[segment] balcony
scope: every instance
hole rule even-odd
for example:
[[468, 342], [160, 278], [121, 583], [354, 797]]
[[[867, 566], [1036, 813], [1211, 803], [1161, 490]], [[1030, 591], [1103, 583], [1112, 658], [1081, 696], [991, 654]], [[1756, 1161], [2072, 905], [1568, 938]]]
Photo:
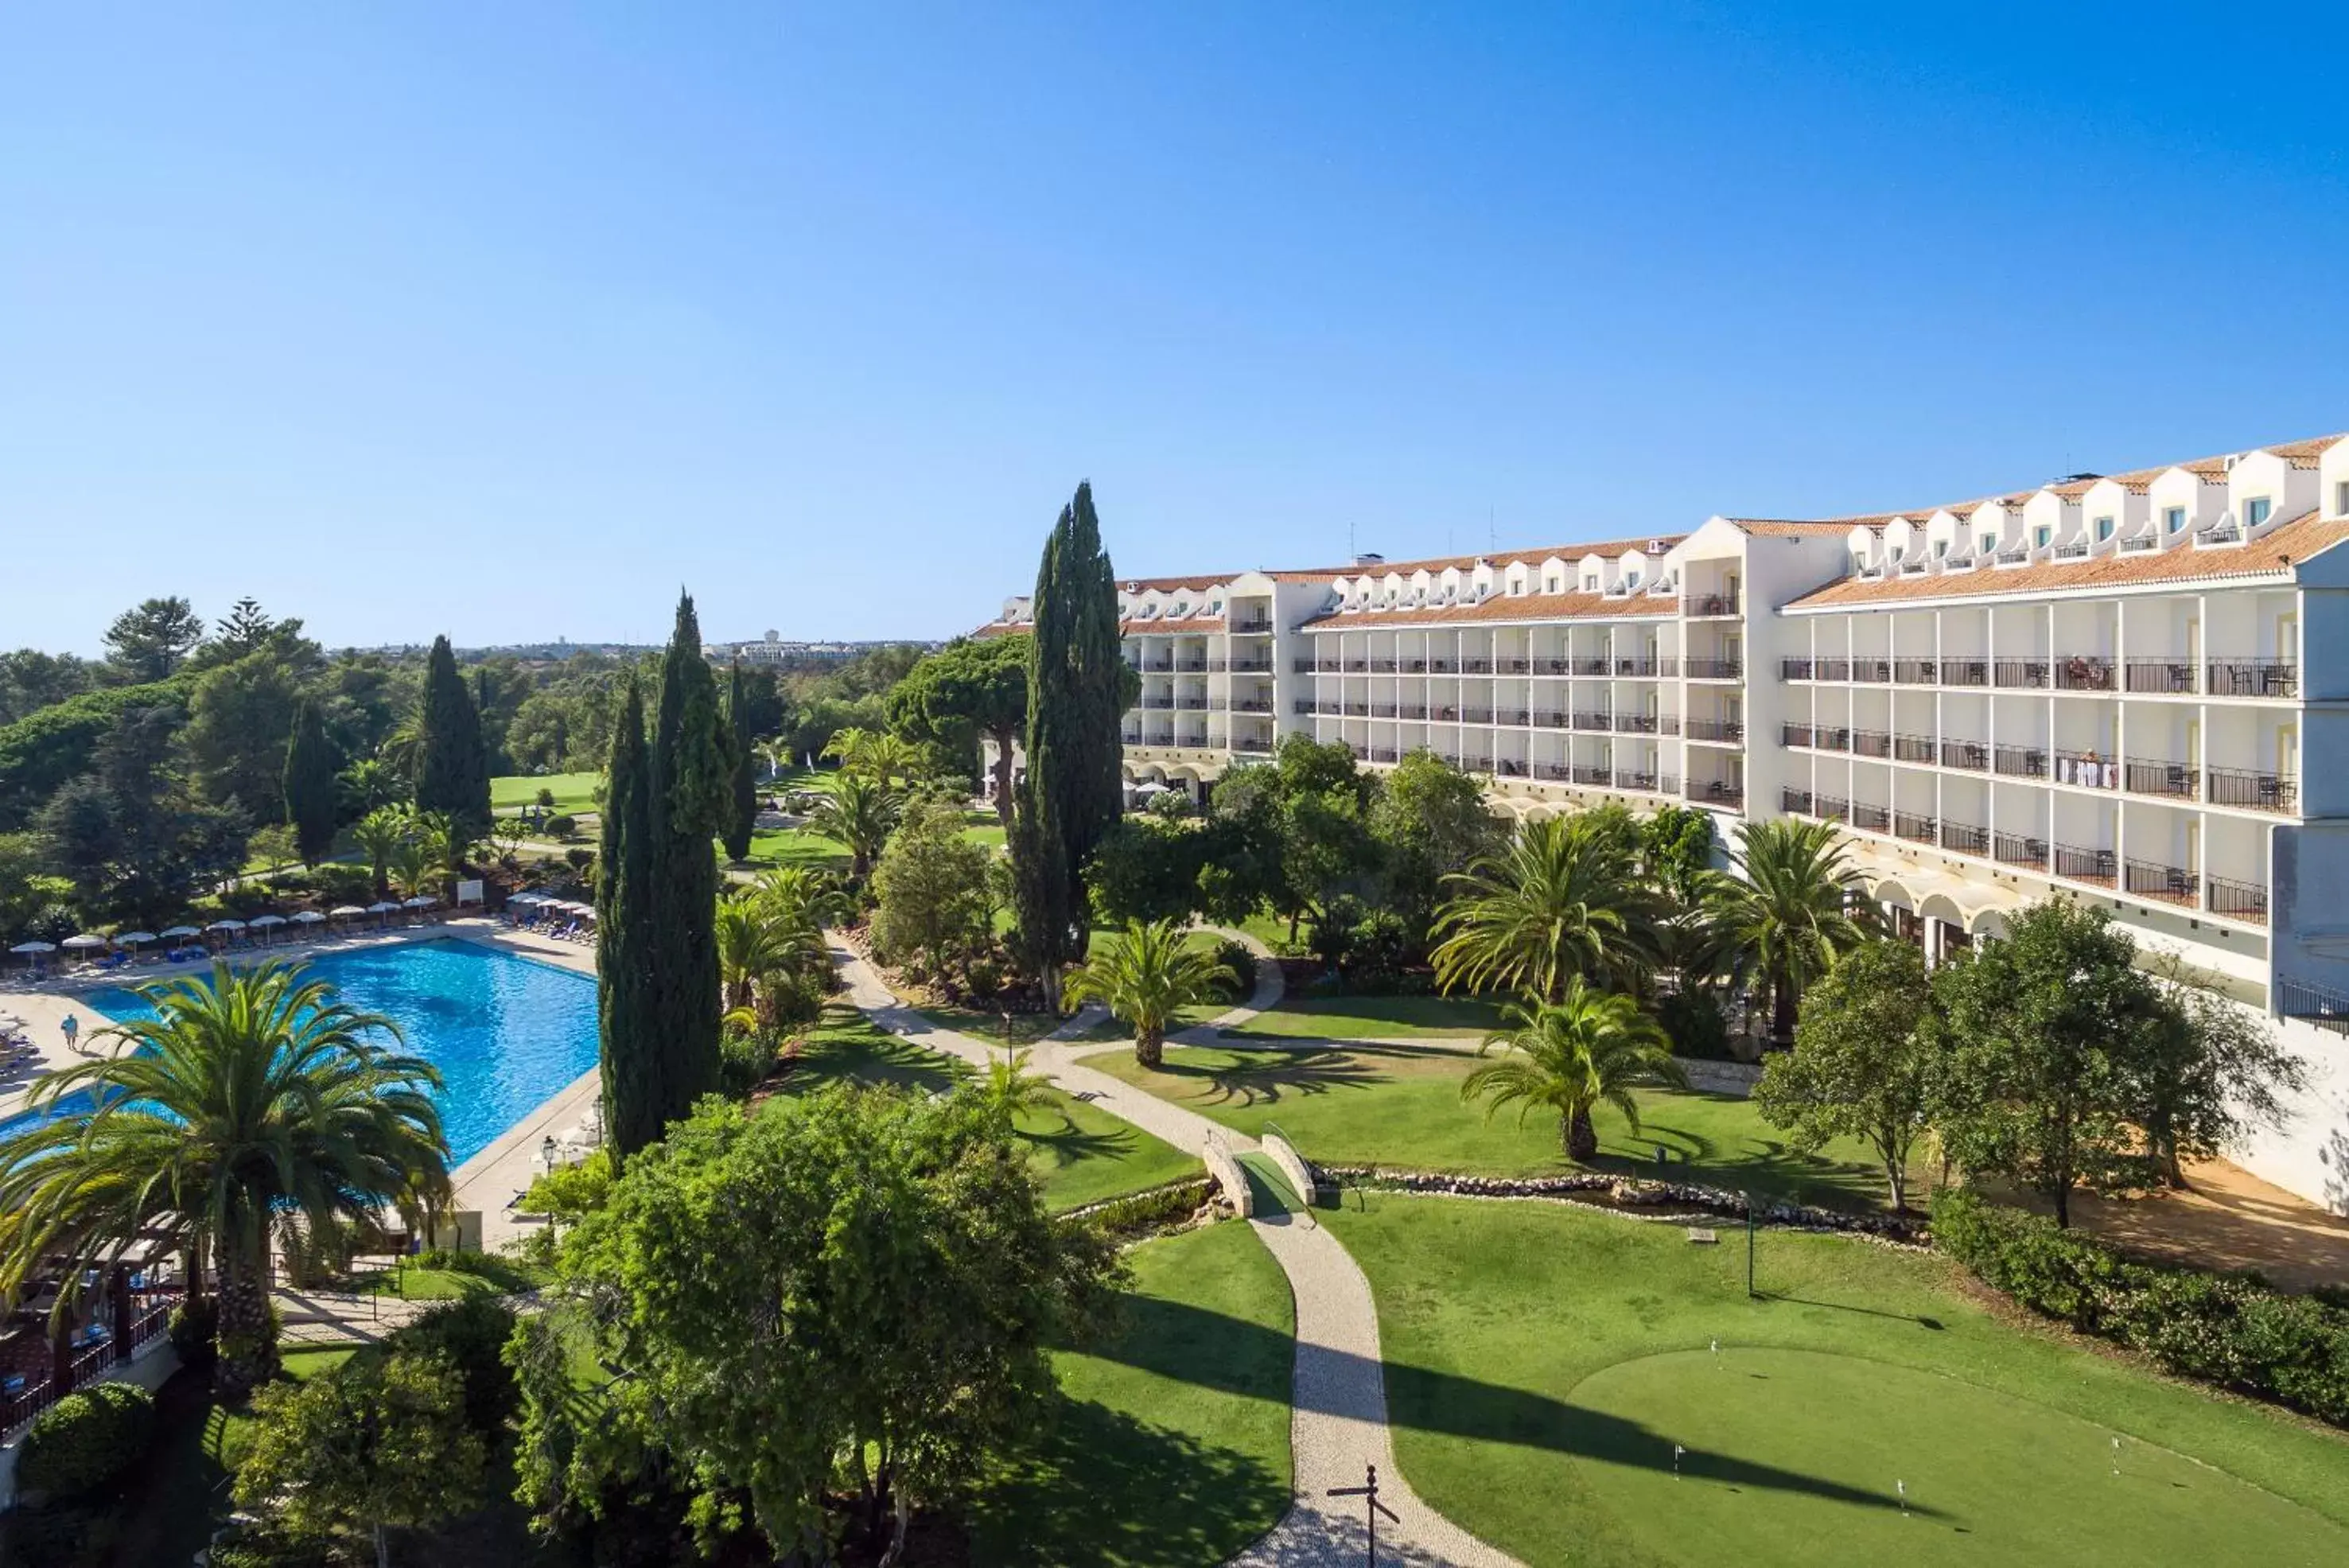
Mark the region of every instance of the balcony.
[[1454, 674], [1458, 672], [1457, 660], [1446, 658], [1433, 658], [1426, 661], [1427, 672], [1438, 674]]
[[1528, 763], [1522, 760], [1502, 758], [1495, 760], [1492, 771], [1499, 776], [1516, 777], [1526, 776]]
[[1299, 699], [1294, 701], [1292, 710], [1295, 714], [1300, 716], [1311, 716], [1316, 714], [1320, 706], [1312, 699]]
[[1841, 797], [1821, 794], [1815, 797], [1815, 810], [1811, 814], [1826, 820], [1842, 821], [1848, 819], [1851, 810], [1850, 802]]
[[1563, 676], [1570, 673], [1570, 661], [1562, 658], [1542, 658], [1533, 660], [1534, 673], [1538, 675]]
[[1691, 658], [1686, 662], [1687, 674], [1691, 679], [1706, 680], [1736, 680], [1743, 679], [1743, 664], [1741, 659], [1709, 658]]
[[1994, 836], [1993, 857], [2006, 864], [2044, 870], [2048, 863], [2048, 845], [2041, 838], [2001, 832]]
[[1273, 661], [1268, 655], [1229, 659], [1227, 667], [1231, 672], [1268, 675], [1273, 672]]
[[1781, 725], [1781, 744], [1789, 747], [1810, 748], [1813, 743], [1813, 727], [1808, 724], [1787, 722]]
[[1676, 659], [1669, 657], [1640, 657], [1636, 658], [1619, 658], [1615, 662], [1615, 675], [1624, 678], [1650, 679], [1675, 674], [1677, 666]]
[[1555, 782], [1569, 782], [1571, 770], [1565, 764], [1543, 761], [1533, 763], [1533, 773], [1537, 778]]
[[1694, 596], [1686, 600], [1686, 613], [1692, 618], [1725, 618], [1737, 616], [1740, 612], [1740, 596], [1733, 592]]
[[1496, 660], [1496, 667], [1501, 673], [1513, 674], [1524, 674], [1530, 673], [1532, 661], [1524, 658], [1511, 658]]
[[1982, 772], [1988, 770], [1990, 760], [1990, 748], [1983, 743], [1968, 741], [1942, 740], [1940, 750], [1941, 765], [1948, 768]]
[[1161, 659], [1144, 661], [1135, 667], [1147, 673], [1172, 673], [1175, 668], [1175, 662], [1170, 658]]
[[1849, 752], [1852, 747], [1852, 730], [1843, 726], [1812, 726], [1812, 744], [1814, 749], [1825, 751]]
[[1232, 701], [1228, 705], [1231, 711], [1247, 713], [1268, 714], [1274, 711], [1273, 701], [1268, 698], [1251, 698]]
[[1180, 710], [1191, 711], [1204, 711], [1208, 706], [1207, 699], [1204, 696], [1186, 696], [1176, 699], [1175, 707]]
[[2054, 781], [2079, 788], [2111, 790], [2119, 788], [2123, 771], [2119, 763], [2104, 756], [2095, 750], [2084, 752], [2058, 749], [2054, 754]]
[[1344, 704], [1344, 712], [1346, 716], [1366, 718], [1370, 716], [1370, 705], [1365, 701], [1349, 701]]
[[1175, 661], [1174, 669], [1182, 673], [1205, 673], [1211, 668], [1211, 661], [1203, 657], [1181, 659]]
[[1851, 825], [1861, 829], [1881, 833], [1890, 831], [1891, 815], [1888, 808], [1868, 803], [1855, 802], [1851, 804], [1849, 818]]
[[1578, 784], [1611, 787], [1613, 780], [1612, 770], [1607, 767], [1576, 764], [1571, 769], [1572, 782]]
[[1577, 657], [1571, 662], [1574, 674], [1580, 676], [1592, 676], [1604, 677], [1611, 672], [1613, 661], [1604, 655], [1593, 657]]
[[1893, 736], [1893, 749], [1896, 759], [1902, 762], [1930, 763], [1936, 760], [1936, 745], [1932, 736], [1902, 733]]
[[2296, 810], [2296, 780], [2277, 774], [2233, 769], [2211, 768], [2209, 772], [2209, 799], [2210, 804], [2273, 812], [2289, 815]]
[[2085, 559], [2090, 553], [2090, 543], [2084, 539], [2059, 544], [2054, 547], [2054, 557], [2058, 560]]
[[1791, 787], [1782, 787], [1781, 801], [1781, 810], [1790, 815], [1810, 815], [1813, 809], [1813, 796], [1810, 791], [1795, 789]]
[[1892, 663], [1891, 659], [1870, 657], [1859, 657], [1849, 660], [1849, 679], [1855, 682], [1877, 684], [1889, 683], [1892, 677]]
[[2193, 533], [2193, 542], [2197, 546], [2239, 543], [2243, 536], [2240, 528], [2230, 519], [2225, 519]]
[[1373, 746], [1369, 748], [1367, 753], [1368, 760], [1376, 763], [1394, 763], [1400, 759], [1396, 748]]
[[1122, 730], [1122, 742], [1126, 745], [1138, 745], [1142, 743], [1143, 734], [1139, 729]]
[[1654, 713], [1618, 711], [1613, 716], [1613, 728], [1617, 732], [1654, 733], [1658, 727], [1658, 715]]
[[2199, 878], [2194, 872], [2179, 867], [2132, 859], [2125, 865], [2125, 891], [2133, 896], [2151, 898], [2189, 908], [2199, 908], [2200, 903]]
[[1399, 707], [1398, 717], [1407, 721], [1425, 721], [1429, 715], [1429, 708], [1421, 704], [1403, 704]]
[[1370, 668], [1368, 658], [1355, 658], [1343, 660], [1343, 670], [1348, 673], [1367, 673]]
[[1744, 726], [1741, 721], [1691, 718], [1685, 722], [1685, 733], [1690, 740], [1725, 744], [1742, 744], [1744, 738]]
[[1609, 713], [1598, 711], [1576, 711], [1572, 717], [1572, 728], [1580, 731], [1612, 731], [1612, 718]]
[[2159, 539], [2153, 534], [2148, 532], [2130, 535], [2121, 539], [2118, 546], [2121, 553], [2134, 553], [2157, 549], [2159, 545]]
[[2029, 558], [2030, 549], [2027, 545], [2018, 544], [1996, 552], [1996, 560], [2000, 566], [2013, 566], [2024, 564]]
[[1852, 680], [1852, 661], [1847, 658], [1823, 658], [1814, 661], [1815, 679], [1821, 681], [1841, 682]]
[[1504, 725], [1525, 726], [1531, 722], [1531, 714], [1529, 710], [1497, 710], [1495, 713], [1495, 722]]
[[1889, 758], [1892, 751], [1892, 737], [1889, 732], [1855, 729], [1851, 733], [1851, 750], [1855, 754], [1880, 758]]
[[1175, 705], [1175, 700], [1170, 696], [1144, 696], [1140, 705], [1144, 709], [1171, 711]]
[[1233, 741], [1229, 749], [1237, 755], [1270, 757], [1274, 749], [1271, 741], [1262, 738], [1248, 738]]
[[1472, 724], [1488, 724], [1493, 722], [1494, 714], [1490, 708], [1463, 708], [1460, 712], [1460, 722]]
[[1972, 658], [1945, 658], [1940, 660], [1940, 683], [1945, 686], [1972, 688], [1986, 687], [1989, 682], [1989, 664], [1986, 659]]
[[1990, 851], [1990, 834], [1985, 827], [1944, 821], [1940, 826], [1940, 844], [1945, 849], [1978, 857], [1989, 856]]
[[1392, 674], [1399, 672], [1399, 661], [1393, 658], [1375, 658], [1369, 660], [1369, 672]]
[[2117, 874], [2116, 853], [2111, 849], [2072, 846], [2059, 844], [2054, 846], [2053, 869], [2057, 876], [2109, 888], [2115, 885]]
[[1489, 658], [1467, 658], [1461, 661], [1462, 673], [1473, 675], [1491, 675], [1494, 671], [1494, 661]]
[[1993, 668], [1995, 686], [2007, 689], [2046, 689], [2050, 685], [2052, 671], [2051, 662], [2045, 659], [1996, 659]]
[[2209, 694], [2217, 696], [2290, 699], [2298, 696], [2298, 667], [2295, 660], [2240, 659], [2209, 660], [2206, 667]]
[[1657, 715], [1657, 733], [1667, 735], [1678, 735], [1681, 732], [1681, 721], [1679, 715], [1671, 713], [1664, 713]]
[[2156, 761], [2131, 760], [2126, 765], [2126, 786], [2130, 793], [2189, 800], [2199, 798], [2199, 770], [2184, 764]]
[[2209, 909], [2213, 914], [2265, 926], [2269, 919], [2267, 889], [2259, 886], [2212, 877], [2208, 878]]
[[2048, 753], [2041, 748], [2001, 744], [1993, 749], [1993, 770], [2000, 774], [2017, 777], [2044, 778], [2048, 774]]
[[1693, 801], [1741, 809], [1744, 804], [1744, 792], [1741, 784], [1726, 781], [1701, 781], [1690, 780], [1687, 785], [1686, 798]]
[[1270, 633], [1273, 628], [1273, 621], [1268, 617], [1252, 617], [1244, 618], [1233, 618], [1227, 624], [1227, 631], [1234, 635], [1258, 635]]
[[2340, 1034], [2349, 1035], [2349, 997], [2307, 982], [2278, 979], [2275, 989], [2277, 1012], [2282, 1016]]
[[1900, 684], [1927, 685], [1938, 684], [1939, 679], [1939, 665], [1936, 659], [1907, 658], [1894, 660], [1893, 682]]
[[2097, 656], [2073, 655], [2055, 660], [2054, 672], [2055, 688], [2062, 691], [2107, 692], [2116, 690], [2116, 670], [2112, 659]]
[[2185, 659], [2132, 659], [2126, 663], [2126, 688], [2132, 692], [2164, 693], [2192, 693], [2195, 689], [2193, 662]]
[[1309, 674], [1317, 672], [1317, 670], [1327, 670], [1334, 671], [1337, 668], [1336, 661], [1327, 661], [1319, 662], [1309, 658], [1299, 658], [1292, 661], [1292, 672], [1299, 674]]
[[1618, 772], [1614, 787], [1620, 789], [1669, 794], [1677, 791], [1677, 781], [1668, 774], [1661, 779], [1653, 772]]
[[1807, 681], [1813, 679], [1814, 661], [1806, 658], [1782, 658], [1781, 679], [1789, 681]]
[[1938, 831], [1936, 820], [1932, 815], [1897, 811], [1894, 817], [1894, 832], [1897, 836], [1914, 841], [1929, 843], [1938, 842]]
[[1534, 720], [1535, 726], [1559, 729], [1568, 728], [1569, 715], [1561, 711], [1545, 711], [1537, 713]]
[[1373, 702], [1371, 706], [1371, 717], [1392, 719], [1398, 715], [1398, 704]]

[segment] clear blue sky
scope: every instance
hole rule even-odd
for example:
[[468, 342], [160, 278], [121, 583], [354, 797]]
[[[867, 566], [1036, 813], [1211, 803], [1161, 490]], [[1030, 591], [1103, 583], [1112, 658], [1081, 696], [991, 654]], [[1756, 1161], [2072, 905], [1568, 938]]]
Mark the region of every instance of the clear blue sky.
[[1399, 556], [1681, 529], [1716, 511], [1806, 515], [1907, 504], [2349, 427], [2349, 124], [2342, 16], [1967, 5], [1937, 21], [1882, 4], [1785, 17], [1757, 6], [1209, 4], [12, 7], [0, 23], [0, 642], [93, 651], [104, 621], [138, 596], [182, 591], [210, 616], [246, 591], [334, 643], [660, 636], [678, 582], [695, 589], [710, 636], [947, 635], [1030, 581], [1038, 542], [1079, 477], [1091, 476], [1122, 573], [1325, 564], [1357, 543]]

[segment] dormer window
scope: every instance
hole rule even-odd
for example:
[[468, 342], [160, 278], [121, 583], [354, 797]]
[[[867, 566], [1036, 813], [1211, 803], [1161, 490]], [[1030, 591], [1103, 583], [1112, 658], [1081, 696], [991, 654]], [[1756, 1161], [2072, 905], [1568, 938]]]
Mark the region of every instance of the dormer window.
[[1598, 575], [1586, 573], [1584, 576], [1583, 584], [1584, 591], [1588, 593], [1594, 593], [1599, 590], [1599, 581]]
[[1979, 553], [1984, 556], [1990, 556], [1996, 552], [1996, 535], [1992, 533], [1983, 533], [1979, 539]]
[[2095, 537], [2098, 543], [2111, 539], [2115, 527], [2115, 518], [2109, 515], [2097, 517], [2095, 521]]
[[2245, 520], [2247, 527], [2256, 528], [2268, 522], [2271, 510], [2271, 501], [2266, 497], [2255, 497], [2247, 502], [2245, 509]]
[[1545, 591], [1548, 594], [1555, 595], [1561, 592], [1561, 579], [1554, 576], [1547, 579]]
[[2033, 542], [2035, 547], [2044, 549], [2052, 541], [2052, 528], [2047, 525], [2040, 525], [2033, 530]]
[[2349, 516], [2349, 479], [2336, 483], [2334, 509], [2336, 514]]
[[1865, 575], [1868, 568], [1868, 562], [1864, 552], [1853, 551], [1851, 557], [1851, 567], [1854, 575]]
[[1934, 557], [1938, 559], [1946, 558], [1949, 548], [1949, 542], [1945, 540], [1939, 540], [1934, 542], [1932, 551]]
[[2174, 533], [2182, 531], [2186, 525], [2187, 509], [2181, 506], [2174, 506], [2164, 509], [2164, 524], [2166, 532]]

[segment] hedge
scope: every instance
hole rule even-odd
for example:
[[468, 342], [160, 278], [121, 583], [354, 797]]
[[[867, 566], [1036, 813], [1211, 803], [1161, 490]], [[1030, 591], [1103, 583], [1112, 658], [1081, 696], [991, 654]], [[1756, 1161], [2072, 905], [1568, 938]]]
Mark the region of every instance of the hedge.
[[98, 1487], [140, 1459], [154, 1436], [153, 1397], [146, 1389], [129, 1383], [111, 1381], [96, 1384], [65, 1397], [36, 1417], [24, 1440], [18, 1460], [17, 1479], [20, 1488], [56, 1498], [68, 1498]]
[[1112, 1237], [1133, 1238], [1173, 1227], [1188, 1220], [1212, 1196], [1216, 1187], [1212, 1179], [1201, 1175], [1082, 1207], [1061, 1217], [1066, 1221], [1089, 1223]]
[[2083, 1332], [2142, 1351], [2170, 1372], [2282, 1405], [2337, 1426], [2349, 1428], [2349, 1310], [2319, 1298], [2281, 1293], [2251, 1275], [2222, 1274], [2129, 1259], [2087, 1236], [2026, 1211], [1993, 1205], [1968, 1191], [1949, 1189], [1937, 1196], [1932, 1211], [1933, 1241], [1978, 1276], [2024, 1304]]

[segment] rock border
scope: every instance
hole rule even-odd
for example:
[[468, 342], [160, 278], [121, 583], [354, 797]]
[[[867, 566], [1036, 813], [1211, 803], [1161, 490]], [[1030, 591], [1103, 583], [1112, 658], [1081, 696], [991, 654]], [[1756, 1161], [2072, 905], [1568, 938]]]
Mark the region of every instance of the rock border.
[[[1337, 1186], [1470, 1198], [1551, 1199], [1619, 1210], [1671, 1206], [1744, 1220], [1749, 1215], [1745, 1193], [1698, 1183], [1660, 1180], [1596, 1172], [1535, 1178], [1481, 1177], [1444, 1172], [1392, 1169], [1373, 1166], [1312, 1166], [1318, 1179]], [[1857, 1235], [1921, 1246], [1930, 1246], [1930, 1228], [1920, 1219], [1852, 1214], [1775, 1199], [1755, 1202], [1751, 1218], [1769, 1228]]]

